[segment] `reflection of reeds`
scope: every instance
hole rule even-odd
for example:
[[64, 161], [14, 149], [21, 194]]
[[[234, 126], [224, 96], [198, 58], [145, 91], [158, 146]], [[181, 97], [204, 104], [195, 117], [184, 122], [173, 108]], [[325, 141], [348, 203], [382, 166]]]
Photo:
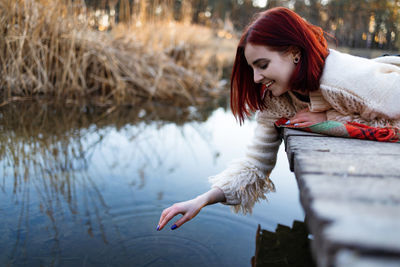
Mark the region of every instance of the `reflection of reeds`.
[[[197, 113], [191, 108], [178, 108], [167, 105], [148, 103], [142, 103], [134, 107], [98, 107], [88, 106], [80, 107], [73, 105], [65, 107], [42, 102], [40, 106], [29, 103], [10, 104], [0, 110], [0, 126], [3, 133], [0, 138], [0, 172], [3, 177], [2, 188], [4, 194], [12, 190], [12, 197], [20, 209], [16, 240], [10, 240], [14, 245], [10, 258], [15, 259], [27, 245], [27, 237], [20, 237], [20, 229], [36, 238], [35, 234], [29, 233], [31, 212], [29, 210], [31, 199], [38, 199], [38, 204], [42, 213], [46, 215], [53, 246], [52, 253], [58, 257], [61, 241], [63, 218], [70, 218], [74, 221], [84, 222], [86, 231], [90, 236], [99, 233], [105, 243], [109, 242], [102, 222], [107, 220], [107, 213], [109, 209], [96, 182], [87, 171], [91, 157], [107, 137], [108, 133], [114, 129], [119, 130], [128, 125], [144, 124], [157, 122], [157, 127], [174, 122], [179, 125], [191, 121], [205, 121], [213, 110], [214, 106], [204, 106]], [[146, 153], [151, 153], [148, 163], [157, 156], [156, 151], [144, 152], [139, 143], [135, 148], [139, 157], [147, 157]], [[138, 189], [145, 183], [145, 166], [140, 166], [139, 175], [140, 182]], [[131, 141], [136, 143], [144, 128], [139, 127], [138, 131], [133, 131]], [[11, 184], [12, 188], [5, 188]]]
[[[220, 71], [215, 71], [215, 66], [221, 70], [221, 57], [211, 50], [217, 45], [211, 42], [211, 48], [201, 39], [211, 40], [211, 30], [183, 23], [176, 23], [170, 18], [168, 24], [163, 21], [138, 24], [139, 18], [117, 26], [110, 32], [100, 32], [92, 29], [87, 21], [89, 11], [83, 6], [76, 3], [81, 1], [68, 1], [56, 0], [52, 1], [44, 0], [0, 0], [0, 31], [3, 35], [0, 39], [0, 98], [4, 105], [15, 99], [20, 99], [25, 97], [50, 96], [58, 100], [73, 102], [84, 99], [96, 104], [107, 105], [126, 103], [132, 104], [143, 98], [172, 101], [178, 105], [196, 104], [217, 93], [218, 82]], [[147, 11], [135, 11], [135, 6], [129, 7], [129, 1], [121, 1], [126, 4], [120, 6], [126, 10], [121, 17], [132, 15], [130, 17], [149, 15]], [[138, 1], [143, 4], [148, 1]]]
[[[37, 199], [41, 211], [48, 219], [48, 229], [52, 236], [52, 253], [58, 256], [60, 249], [60, 227], [63, 216], [80, 220], [80, 216], [85, 217], [89, 234], [94, 226], [100, 228], [101, 235], [105, 236], [102, 230], [102, 218], [92, 215], [93, 211], [108, 210], [96, 185], [86, 173], [88, 159], [95, 144], [84, 145], [85, 141], [85, 130], [77, 130], [73, 128], [66, 128], [70, 121], [69, 127], [75, 123], [90, 126], [83, 117], [83, 123], [71, 118], [77, 113], [64, 112], [45, 106], [29, 105], [16, 107], [9, 105], [8, 109], [2, 109], [0, 120], [2, 129], [8, 133], [1, 136], [0, 140], [4, 145], [0, 147], [1, 173], [4, 179], [9, 181], [13, 179], [12, 187], [13, 199], [16, 205], [20, 206], [18, 225], [15, 226], [17, 234], [13, 249], [9, 257], [13, 260], [18, 259], [21, 253], [21, 247], [25, 251], [28, 241], [27, 237], [20, 237], [20, 232], [30, 235], [29, 231], [30, 225], [30, 198]], [[78, 203], [80, 197], [84, 197], [84, 203]], [[60, 126], [66, 124], [65, 128]], [[2, 189], [7, 193], [6, 188]], [[2, 183], [4, 188], [6, 183]]]
[[99, 143], [103, 138], [101, 128], [113, 127], [118, 130], [127, 125], [134, 125], [138, 123], [151, 123], [158, 121], [160, 125], [171, 122], [180, 125], [190, 121], [205, 121], [214, 109], [212, 104], [196, 111], [190, 108], [183, 109], [161, 104], [157, 105], [153, 103], [143, 103], [132, 108], [122, 107], [103, 108], [86, 106], [82, 107], [71, 106], [66, 107], [43, 104], [39, 106], [28, 103], [23, 105], [10, 105], [0, 113], [0, 127], [5, 134], [0, 136], [0, 140], [3, 144], [0, 148], [0, 158], [3, 162], [3, 177], [14, 176], [14, 194], [32, 173], [36, 176], [48, 176], [51, 183], [57, 184], [56, 189], [70, 202], [72, 195], [69, 185], [63, 179], [58, 177], [73, 171], [85, 171], [87, 167], [87, 161], [92, 150], [98, 145], [97, 141], [85, 142], [86, 135], [97, 133]]

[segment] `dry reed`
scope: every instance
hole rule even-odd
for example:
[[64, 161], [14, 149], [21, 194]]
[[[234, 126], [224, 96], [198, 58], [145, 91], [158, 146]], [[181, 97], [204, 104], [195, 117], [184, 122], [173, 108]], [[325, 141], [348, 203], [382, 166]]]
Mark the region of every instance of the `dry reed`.
[[58, 0], [0, 0], [0, 31], [3, 36], [0, 40], [0, 107], [14, 100], [28, 99], [44, 96], [61, 102], [74, 103], [83, 100], [99, 105], [133, 104], [144, 99], [166, 100], [182, 106], [203, 103], [207, 97], [218, 95], [221, 91], [219, 82], [226, 57], [218, 54], [217, 44], [211, 30], [183, 22], [175, 22], [170, 16], [166, 16], [167, 20], [139, 23], [146, 12], [135, 13], [133, 8], [126, 7], [130, 2], [125, 0], [125, 24], [118, 25], [110, 32], [101, 32], [93, 29], [88, 22], [88, 11], [82, 3]]

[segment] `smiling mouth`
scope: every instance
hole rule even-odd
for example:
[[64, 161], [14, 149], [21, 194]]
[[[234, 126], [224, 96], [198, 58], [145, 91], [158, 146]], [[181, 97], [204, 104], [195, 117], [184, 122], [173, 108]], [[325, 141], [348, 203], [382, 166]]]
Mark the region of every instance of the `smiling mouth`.
[[269, 87], [274, 83], [273, 79], [272, 81], [269, 81], [269, 82], [265, 84], [265, 88], [268, 89], [269, 89]]

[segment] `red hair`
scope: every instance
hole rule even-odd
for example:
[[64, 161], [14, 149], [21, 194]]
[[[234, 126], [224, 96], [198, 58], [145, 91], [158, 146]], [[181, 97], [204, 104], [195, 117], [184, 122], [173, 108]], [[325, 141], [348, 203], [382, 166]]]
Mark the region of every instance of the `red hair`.
[[289, 9], [281, 7], [277, 7], [260, 13], [256, 16], [255, 20], [248, 25], [242, 35], [238, 45], [231, 78], [231, 97], [230, 101], [233, 114], [242, 123], [245, 117], [257, 110], [262, 110], [267, 108], [262, 98], [262, 85], [254, 83], [253, 76], [253, 71], [247, 62], [244, 53], [245, 47], [247, 43], [267, 46], [272, 50], [284, 52], [295, 46], [301, 52], [301, 60], [296, 66], [289, 83], [290, 89], [303, 92], [308, 92], [318, 90], [319, 86], [319, 82], [324, 65], [325, 59], [329, 53], [323, 30], [319, 27], [313, 25], [307, 22], [294, 12]]

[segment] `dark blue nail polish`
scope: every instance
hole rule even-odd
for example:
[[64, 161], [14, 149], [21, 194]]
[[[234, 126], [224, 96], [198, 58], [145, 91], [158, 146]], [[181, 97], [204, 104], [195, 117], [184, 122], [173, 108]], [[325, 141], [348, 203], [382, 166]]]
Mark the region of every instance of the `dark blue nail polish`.
[[175, 230], [177, 228], [176, 224], [175, 224], [171, 226], [171, 230]]
[[158, 225], [156, 230], [159, 231], [160, 230], [160, 226]]

